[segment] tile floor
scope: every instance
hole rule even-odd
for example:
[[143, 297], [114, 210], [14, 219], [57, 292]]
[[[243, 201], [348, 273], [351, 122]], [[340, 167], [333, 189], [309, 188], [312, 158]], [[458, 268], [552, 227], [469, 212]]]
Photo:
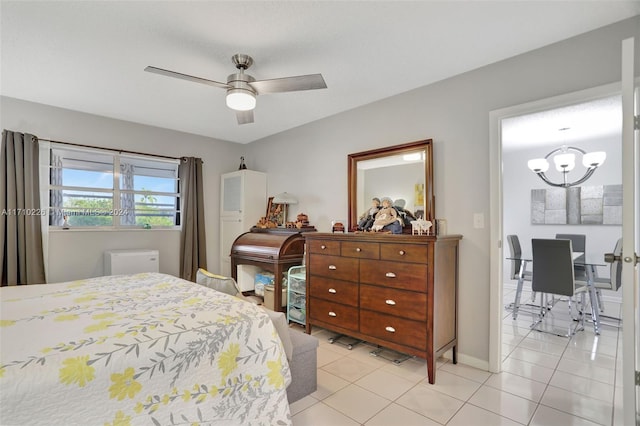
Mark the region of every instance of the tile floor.
[[[523, 311], [515, 322], [506, 310], [503, 325], [503, 371], [497, 375], [442, 358], [437, 361], [436, 385], [430, 385], [426, 378], [426, 361], [412, 358], [399, 365], [369, 354], [373, 347], [363, 343], [350, 350], [341, 345], [327, 341], [334, 334], [319, 328], [312, 333], [321, 340], [318, 350], [318, 391], [292, 404], [291, 409], [294, 426], [327, 426], [356, 425], [379, 426], [445, 425], [449, 426], [546, 425], [595, 425], [622, 426], [621, 333], [617, 328], [604, 325], [600, 336], [596, 337], [591, 324], [585, 323], [585, 330], [570, 339], [531, 331], [532, 315]], [[561, 325], [568, 318], [566, 303], [554, 307], [554, 322]], [[607, 315], [619, 316], [620, 306], [606, 301]], [[504, 295], [506, 303], [513, 301], [513, 289], [505, 288]], [[530, 300], [530, 294], [524, 293], [523, 302]]]

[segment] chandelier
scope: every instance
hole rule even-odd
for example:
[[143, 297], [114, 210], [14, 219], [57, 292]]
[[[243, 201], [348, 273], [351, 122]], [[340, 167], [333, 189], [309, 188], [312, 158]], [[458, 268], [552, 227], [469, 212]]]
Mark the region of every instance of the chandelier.
[[[581, 184], [591, 177], [597, 168], [603, 164], [606, 158], [606, 152], [601, 151], [588, 153], [579, 148], [568, 146], [563, 146], [552, 151], [543, 158], [533, 159], [528, 161], [528, 167], [535, 173], [546, 183], [551, 186], [568, 188], [569, 187]], [[587, 169], [584, 175], [580, 178], [572, 182], [568, 182], [568, 174], [575, 168], [576, 162], [576, 152], [582, 156], [582, 164]], [[553, 156], [553, 161], [558, 172], [562, 173], [563, 182], [557, 183], [550, 180], [545, 173], [549, 168], [549, 158]]]

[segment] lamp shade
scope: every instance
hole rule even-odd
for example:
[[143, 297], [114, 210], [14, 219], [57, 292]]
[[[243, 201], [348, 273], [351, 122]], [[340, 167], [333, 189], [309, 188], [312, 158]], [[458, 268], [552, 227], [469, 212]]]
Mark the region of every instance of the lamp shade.
[[228, 107], [234, 110], [240, 111], [244, 111], [253, 110], [256, 105], [256, 99], [254, 94], [249, 91], [244, 89], [237, 89], [231, 89], [227, 90], [226, 103]]
[[549, 163], [546, 159], [542, 158], [537, 158], [539, 159], [533, 159], [528, 161], [528, 168], [536, 173], [542, 172], [543, 173], [547, 171], [549, 167]]
[[603, 164], [606, 158], [606, 152], [600, 151], [598, 152], [593, 152], [584, 154], [582, 161], [584, 166], [588, 168], [594, 167], [598, 167]]
[[286, 192], [283, 192], [274, 196], [272, 202], [276, 204], [298, 204], [298, 201], [296, 197]]
[[575, 154], [571, 153], [565, 153], [559, 154], [554, 156], [554, 161], [557, 170], [561, 172], [574, 170], [575, 166]]

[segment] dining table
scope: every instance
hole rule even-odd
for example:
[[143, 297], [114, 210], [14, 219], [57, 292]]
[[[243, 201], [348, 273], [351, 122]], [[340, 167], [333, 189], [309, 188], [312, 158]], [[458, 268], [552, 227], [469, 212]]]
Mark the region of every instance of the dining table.
[[[584, 269], [584, 276], [581, 271], [576, 276], [576, 283], [584, 282], [588, 293], [591, 305], [591, 319], [593, 323], [594, 331], [596, 335], [600, 335], [600, 317], [599, 313], [600, 309], [596, 292], [595, 284], [595, 280], [597, 276], [597, 268], [607, 266], [602, 255], [590, 254], [586, 254], [583, 252], [573, 252], [572, 256], [574, 266], [582, 266]], [[520, 267], [515, 298], [513, 305], [513, 319], [517, 319], [517, 314], [520, 308], [520, 303], [527, 265], [533, 261], [532, 257], [524, 256], [515, 257], [511, 256], [506, 259], [511, 260], [520, 261]], [[584, 314], [584, 306], [583, 310], [582, 314]]]

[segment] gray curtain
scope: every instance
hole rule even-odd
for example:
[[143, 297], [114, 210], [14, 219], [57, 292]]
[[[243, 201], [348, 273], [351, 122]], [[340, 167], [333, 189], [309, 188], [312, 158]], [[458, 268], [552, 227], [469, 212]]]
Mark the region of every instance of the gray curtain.
[[180, 213], [182, 229], [181, 234], [180, 256], [181, 262], [181, 278], [195, 282], [198, 268], [206, 268], [206, 243], [204, 219], [203, 179], [202, 174], [202, 159], [193, 157], [182, 157], [178, 170], [182, 209]]
[[0, 148], [0, 282], [2, 286], [45, 283], [42, 232], [39, 179], [39, 160], [38, 139], [32, 135], [4, 130], [2, 134], [2, 144]]

